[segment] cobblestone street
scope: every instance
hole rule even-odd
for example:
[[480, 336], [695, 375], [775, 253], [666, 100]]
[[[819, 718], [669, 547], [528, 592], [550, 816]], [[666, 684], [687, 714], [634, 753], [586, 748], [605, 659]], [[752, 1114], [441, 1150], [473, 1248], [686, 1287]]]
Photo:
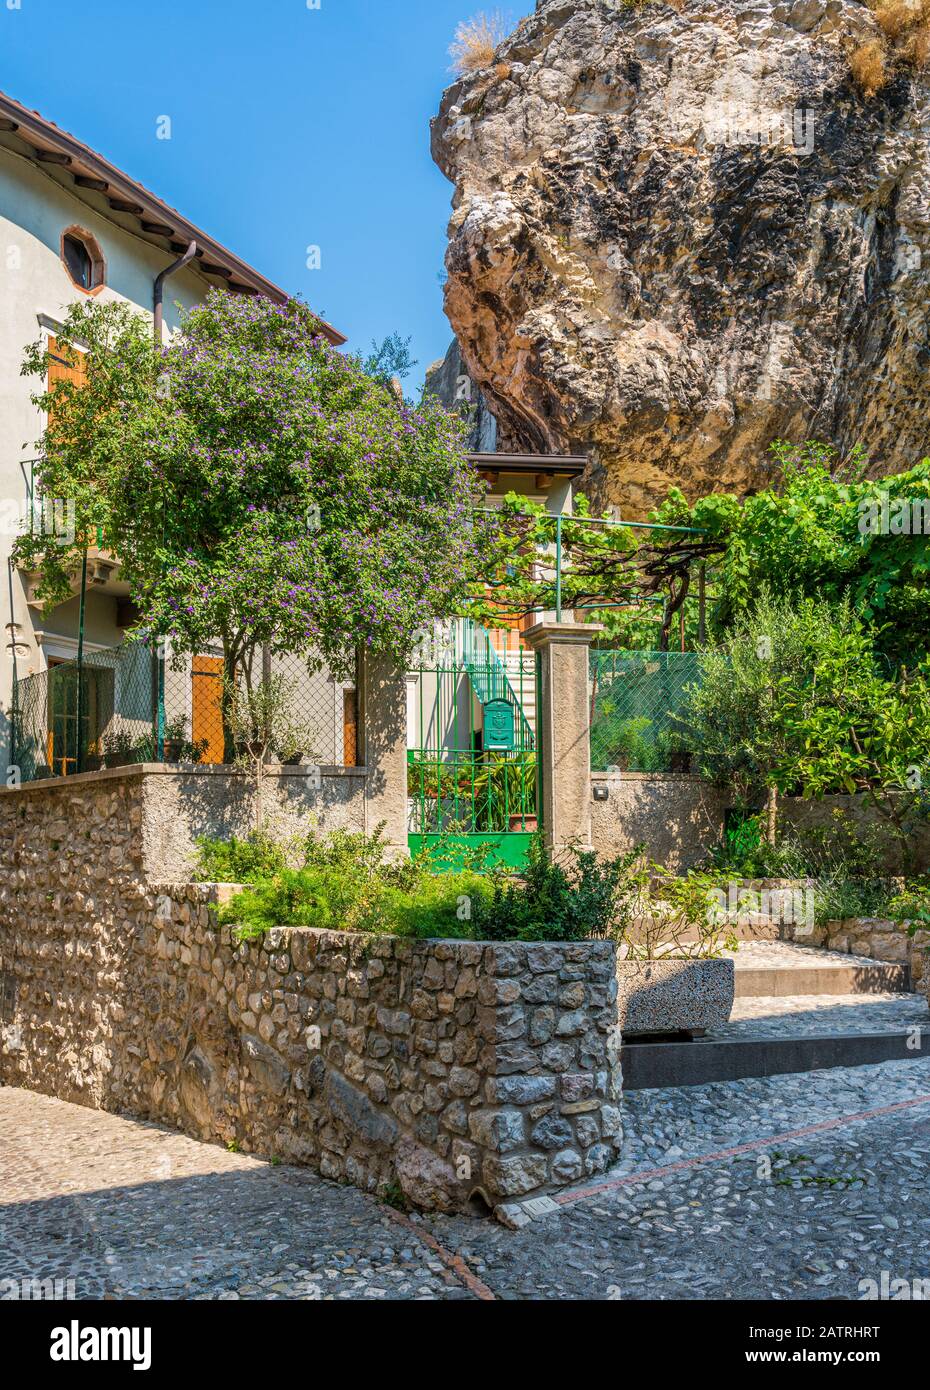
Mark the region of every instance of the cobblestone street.
[[76, 1298], [413, 1299], [861, 1298], [868, 1279], [930, 1280], [930, 1199], [924, 1178], [930, 1153], [930, 1063], [924, 1060], [631, 1095], [625, 1103], [627, 1134], [623, 1162], [596, 1189], [563, 1194], [557, 1211], [514, 1233], [487, 1219], [406, 1217], [363, 1193], [322, 1180], [306, 1170], [263, 1162], [148, 1125], [14, 1089], [0, 1089], [0, 1281], [72, 1280]]

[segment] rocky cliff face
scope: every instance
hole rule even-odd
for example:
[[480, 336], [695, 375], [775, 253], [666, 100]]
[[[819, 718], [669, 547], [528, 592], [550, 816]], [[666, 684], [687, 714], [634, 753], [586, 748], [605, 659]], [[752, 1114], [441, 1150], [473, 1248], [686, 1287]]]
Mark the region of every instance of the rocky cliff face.
[[434, 363], [426, 371], [424, 394], [435, 396], [448, 408], [458, 411], [469, 427], [464, 447], [471, 452], [495, 452], [497, 444], [497, 423], [478, 387], [464, 366], [458, 342], [453, 340], [444, 358]]
[[927, 453], [930, 286], [930, 104], [925, 83], [902, 73], [868, 101], [850, 77], [849, 53], [878, 32], [869, 8], [853, 0], [682, 0], [680, 10], [661, 0], [544, 0], [498, 51], [496, 66], [458, 81], [446, 93], [433, 128], [433, 156], [456, 187], [447, 261], [446, 305], [467, 368], [499, 420], [499, 448], [593, 451], [588, 492], [637, 516], [676, 483], [692, 496], [719, 488], [750, 489], [767, 481], [765, 448], [774, 437], [831, 439], [845, 450], [861, 439], [876, 463], [904, 466]]

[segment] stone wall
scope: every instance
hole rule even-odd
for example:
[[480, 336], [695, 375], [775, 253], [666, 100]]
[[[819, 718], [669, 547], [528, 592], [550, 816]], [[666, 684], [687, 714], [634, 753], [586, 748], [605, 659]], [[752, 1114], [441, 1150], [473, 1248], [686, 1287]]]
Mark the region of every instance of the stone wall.
[[[614, 855], [644, 844], [652, 858], [679, 874], [700, 864], [723, 837], [727, 808], [733, 803], [729, 792], [698, 776], [669, 773], [596, 773], [592, 773], [592, 843], [601, 854]], [[870, 833], [887, 841], [882, 869], [891, 876], [902, 873], [901, 855], [887, 832], [885, 821], [866, 796], [834, 795], [820, 799], [782, 798], [778, 805], [782, 833], [825, 828], [839, 811], [863, 834]], [[921, 873], [930, 870], [930, 821], [915, 836], [917, 868]]]
[[[700, 777], [680, 774], [649, 774], [626, 772], [619, 775], [592, 773], [592, 843], [599, 853], [610, 856], [626, 852], [643, 843], [652, 858], [677, 873], [682, 873], [702, 862], [723, 836], [727, 794]], [[597, 799], [598, 792], [607, 796], [606, 800]]]
[[930, 931], [921, 929], [910, 923], [878, 918], [855, 918], [828, 922], [822, 925], [790, 924], [782, 927], [782, 936], [801, 945], [823, 948], [887, 963], [906, 964], [909, 968], [911, 990], [927, 995], [930, 1004]]
[[[156, 764], [88, 773], [73, 777], [26, 784], [16, 789], [0, 788], [0, 829], [23, 819], [41, 836], [47, 833], [61, 855], [73, 834], [81, 844], [87, 823], [124, 814], [133, 833], [127, 844], [135, 865], [150, 879], [178, 881], [190, 879], [199, 837], [245, 836], [255, 825], [255, 785], [249, 774], [227, 767], [192, 766], [181, 769]], [[283, 839], [305, 834], [313, 827], [323, 833], [338, 828], [354, 830], [372, 829], [365, 768], [322, 768], [318, 779], [305, 768], [270, 768], [263, 781], [263, 808], [267, 828]], [[115, 827], [108, 823], [106, 843], [114, 844]], [[53, 835], [47, 827], [57, 824]]]
[[161, 803], [147, 776], [103, 774], [0, 798], [0, 1081], [173, 1125], [193, 1135], [315, 1167], [325, 1175], [372, 1189], [397, 1184], [416, 1205], [459, 1208], [479, 1192], [492, 1206], [602, 1172], [618, 1153], [620, 1083], [614, 946], [609, 943], [529, 944], [410, 941], [337, 932], [280, 929], [260, 943], [238, 944], [215, 921], [215, 887], [157, 882], [150, 869], [158, 857], [145, 842], [146, 820]]

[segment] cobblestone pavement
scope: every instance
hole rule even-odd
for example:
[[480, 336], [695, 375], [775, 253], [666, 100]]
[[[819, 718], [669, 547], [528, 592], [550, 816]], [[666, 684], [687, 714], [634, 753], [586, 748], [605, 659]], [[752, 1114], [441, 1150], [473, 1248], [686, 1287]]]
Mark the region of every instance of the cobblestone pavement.
[[748, 1037], [787, 1037], [858, 1033], [903, 1032], [920, 1029], [924, 1046], [930, 1051], [930, 1016], [924, 996], [913, 994], [878, 993], [858, 995], [809, 995], [739, 998], [735, 1002], [730, 1021], [707, 1031], [708, 1038], [714, 1040]]
[[473, 1296], [406, 1222], [402, 1226], [387, 1207], [357, 1190], [321, 1180], [307, 1170], [266, 1163], [150, 1125], [64, 1103], [26, 1091], [0, 1088], [0, 1280], [74, 1278], [78, 1298], [441, 1298]]
[[[559, 1210], [514, 1233], [488, 1220], [439, 1217], [409, 1220], [365, 1194], [323, 1181], [305, 1170], [267, 1164], [145, 1124], [86, 1110], [20, 1090], [0, 1089], [0, 1279], [75, 1278], [77, 1297], [413, 1299], [859, 1298], [863, 1278], [930, 1278], [930, 1103], [907, 1104], [930, 1096], [930, 1062], [922, 1058], [870, 1067], [631, 1094], [625, 1102], [627, 1140], [623, 1162], [599, 1189], [560, 1198]], [[840, 1126], [768, 1144], [767, 1139], [837, 1120]], [[745, 1144], [752, 1151], [695, 1162]], [[907, 1107], [850, 1121], [849, 1117], [898, 1105]]]

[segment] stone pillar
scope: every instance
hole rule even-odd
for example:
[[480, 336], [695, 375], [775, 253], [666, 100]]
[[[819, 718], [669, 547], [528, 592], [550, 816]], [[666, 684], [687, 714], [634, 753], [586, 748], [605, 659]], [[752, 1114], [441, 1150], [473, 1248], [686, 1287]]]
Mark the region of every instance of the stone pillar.
[[540, 656], [541, 668], [540, 691], [537, 708], [537, 738], [539, 746], [540, 796], [543, 827], [550, 854], [557, 859], [569, 845], [591, 849], [591, 786], [589, 700], [589, 649], [593, 638], [603, 630], [601, 625], [544, 621], [525, 632], [525, 641]]
[[383, 822], [385, 843], [394, 857], [409, 856], [407, 820], [407, 685], [405, 673], [391, 660], [367, 654], [359, 657], [358, 684], [360, 755], [366, 770], [365, 827], [370, 834]]

